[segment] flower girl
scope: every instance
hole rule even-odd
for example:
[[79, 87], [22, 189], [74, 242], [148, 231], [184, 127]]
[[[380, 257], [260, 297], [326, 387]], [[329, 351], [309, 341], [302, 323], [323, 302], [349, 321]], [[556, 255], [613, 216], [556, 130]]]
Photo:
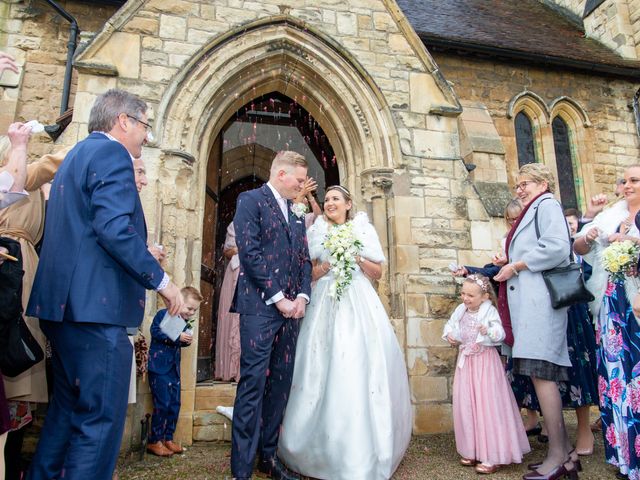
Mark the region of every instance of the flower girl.
[[496, 348], [502, 341], [505, 335], [498, 313], [492, 302], [495, 297], [488, 278], [476, 274], [467, 276], [462, 285], [461, 296], [463, 303], [456, 308], [444, 329], [443, 338], [453, 346], [460, 346], [453, 385], [453, 413], [456, 447], [461, 457], [461, 465], [474, 466], [477, 472], [487, 474], [496, 472], [499, 466], [514, 463], [521, 463], [523, 454], [531, 451], [517, 405]]

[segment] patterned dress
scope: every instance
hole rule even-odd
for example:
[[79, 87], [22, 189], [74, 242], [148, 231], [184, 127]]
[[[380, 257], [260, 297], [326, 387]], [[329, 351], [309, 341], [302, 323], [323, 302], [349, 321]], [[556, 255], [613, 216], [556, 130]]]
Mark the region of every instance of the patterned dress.
[[568, 311], [567, 341], [569, 354], [572, 366], [569, 370], [569, 382], [559, 382], [559, 386], [564, 408], [576, 408], [598, 404], [598, 394], [596, 368], [596, 343], [594, 331], [588, 309], [587, 304], [577, 304], [571, 306]]
[[631, 480], [640, 480], [640, 472], [638, 468], [640, 453], [640, 381], [640, 328], [633, 314], [625, 292], [624, 282], [610, 282], [604, 296], [598, 319], [596, 338], [599, 344], [598, 357], [598, 386], [606, 460], [610, 464], [617, 466], [622, 474], [628, 475]]

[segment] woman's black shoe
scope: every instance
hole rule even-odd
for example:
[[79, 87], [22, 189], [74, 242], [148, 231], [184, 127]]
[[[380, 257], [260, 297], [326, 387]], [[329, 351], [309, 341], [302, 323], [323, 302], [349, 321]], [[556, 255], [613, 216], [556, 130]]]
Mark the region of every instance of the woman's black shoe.
[[539, 434], [537, 437], [538, 442], [543, 443], [548, 443], [548, 436], [544, 434]]

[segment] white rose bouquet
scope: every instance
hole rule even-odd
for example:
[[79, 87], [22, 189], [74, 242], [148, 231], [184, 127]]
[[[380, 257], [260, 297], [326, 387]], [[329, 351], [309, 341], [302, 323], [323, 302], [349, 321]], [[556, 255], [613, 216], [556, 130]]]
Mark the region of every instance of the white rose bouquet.
[[603, 267], [610, 275], [612, 281], [623, 281], [629, 270], [637, 264], [640, 248], [635, 242], [628, 240], [620, 242], [614, 242], [603, 250], [601, 260]]
[[363, 247], [362, 242], [355, 237], [352, 222], [348, 221], [341, 225], [334, 225], [329, 230], [323, 245], [330, 253], [329, 262], [336, 281], [330, 287], [329, 295], [339, 301], [346, 288], [352, 283], [352, 274], [356, 267], [356, 258]]

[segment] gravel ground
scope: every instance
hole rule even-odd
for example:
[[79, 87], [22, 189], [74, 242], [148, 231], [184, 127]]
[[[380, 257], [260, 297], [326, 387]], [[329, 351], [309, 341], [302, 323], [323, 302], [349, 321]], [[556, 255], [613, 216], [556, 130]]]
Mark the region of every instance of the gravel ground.
[[[167, 459], [146, 455], [144, 461], [139, 461], [137, 454], [120, 462], [119, 475], [120, 480], [171, 480], [175, 479], [212, 480], [230, 479], [229, 461], [230, 443], [196, 443], [185, 454]], [[395, 480], [412, 480], [477, 479], [478, 475], [473, 469], [459, 465], [453, 434], [415, 436], [407, 453], [393, 478]], [[615, 479], [616, 470], [603, 461], [602, 437], [599, 433], [596, 437], [596, 446], [593, 456], [582, 458], [583, 470], [579, 478], [588, 480]], [[525, 472], [524, 465], [513, 465], [503, 468], [489, 477], [493, 480], [520, 479]], [[525, 457], [525, 464], [543, 458], [546, 447], [531, 436], [532, 452]], [[565, 415], [571, 436], [575, 430], [575, 415], [568, 411]]]

